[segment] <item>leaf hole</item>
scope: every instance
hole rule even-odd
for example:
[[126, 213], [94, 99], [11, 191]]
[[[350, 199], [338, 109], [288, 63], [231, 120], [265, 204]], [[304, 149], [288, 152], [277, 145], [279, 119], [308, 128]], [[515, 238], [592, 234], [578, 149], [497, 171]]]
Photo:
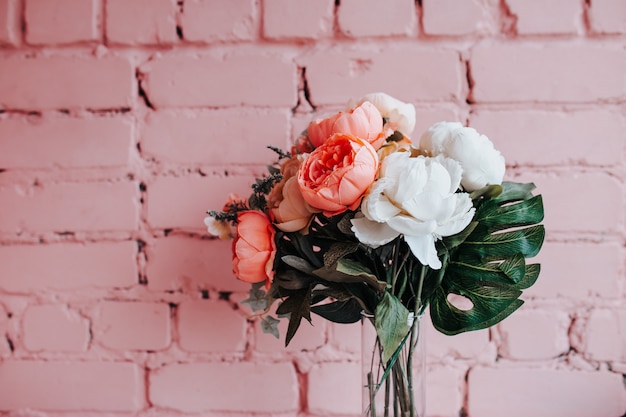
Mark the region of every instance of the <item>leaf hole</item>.
[[457, 294], [451, 293], [447, 297], [448, 303], [462, 311], [467, 311], [471, 310], [474, 306], [472, 302], [469, 298]]

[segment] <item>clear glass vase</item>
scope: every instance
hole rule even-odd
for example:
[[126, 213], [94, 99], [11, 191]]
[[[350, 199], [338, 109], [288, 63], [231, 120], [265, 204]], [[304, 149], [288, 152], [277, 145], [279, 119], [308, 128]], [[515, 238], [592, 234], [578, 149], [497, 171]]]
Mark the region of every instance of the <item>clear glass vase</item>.
[[362, 313], [361, 326], [362, 340], [362, 404], [363, 416], [372, 417], [425, 417], [425, 346], [421, 320], [422, 315], [418, 315], [414, 320], [412, 314], [409, 319], [410, 325], [410, 333], [395, 360], [391, 359], [388, 364], [381, 363], [382, 351], [374, 325], [374, 316]]

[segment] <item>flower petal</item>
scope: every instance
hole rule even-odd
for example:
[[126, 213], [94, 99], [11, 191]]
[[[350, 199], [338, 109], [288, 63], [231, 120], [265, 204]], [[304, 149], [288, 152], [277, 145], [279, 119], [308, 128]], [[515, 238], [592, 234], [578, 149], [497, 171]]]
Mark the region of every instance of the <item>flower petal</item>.
[[438, 258], [435, 246], [435, 240], [432, 235], [412, 236], [405, 236], [404, 238], [413, 253], [423, 265], [427, 265], [433, 269], [439, 269], [443, 266], [439, 258]]
[[388, 220], [392, 217], [400, 213], [401, 209], [393, 204], [383, 193], [388, 184], [392, 181], [388, 179], [381, 179], [372, 184], [372, 185], [362, 204], [361, 209], [364, 215], [370, 220], [378, 222], [384, 222]]
[[363, 217], [356, 217], [351, 220], [352, 225], [352, 230], [360, 242], [369, 246], [375, 248], [390, 242], [401, 234], [384, 223], [375, 222]]

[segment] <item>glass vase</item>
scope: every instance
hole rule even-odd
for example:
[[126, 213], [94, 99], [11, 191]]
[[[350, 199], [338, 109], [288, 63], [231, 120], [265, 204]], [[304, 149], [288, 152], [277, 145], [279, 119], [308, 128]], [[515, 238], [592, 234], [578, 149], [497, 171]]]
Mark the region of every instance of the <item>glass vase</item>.
[[387, 364], [381, 363], [382, 357], [382, 349], [378, 339], [374, 325], [374, 316], [362, 313], [361, 323], [362, 363], [362, 415], [369, 417], [425, 417], [425, 346], [421, 320], [422, 314], [415, 317], [411, 314], [409, 318], [409, 334], [394, 362], [393, 357]]

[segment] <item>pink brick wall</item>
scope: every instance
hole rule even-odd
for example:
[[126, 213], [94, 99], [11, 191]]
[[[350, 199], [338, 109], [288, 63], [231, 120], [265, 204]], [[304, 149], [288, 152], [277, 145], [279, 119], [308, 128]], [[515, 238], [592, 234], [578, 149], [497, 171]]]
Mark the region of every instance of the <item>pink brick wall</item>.
[[265, 144], [285, 146], [313, 116], [340, 108], [346, 101], [371, 91], [384, 91], [417, 106], [417, 134], [437, 120], [459, 120], [487, 133], [508, 160], [509, 177], [536, 182], [545, 199], [547, 240], [539, 259], [544, 272], [520, 311], [493, 329], [446, 338], [428, 326], [428, 417], [621, 417], [626, 411], [626, 154], [626, 2], [622, 0], [201, 0], [0, 0], [0, 415], [54, 417], [70, 415], [163, 417], [194, 416], [356, 416], [359, 411], [359, 328], [331, 324], [314, 316], [314, 327], [304, 325], [288, 349], [246, 318], [247, 310], [236, 303], [246, 298], [247, 287], [230, 276], [230, 243], [207, 239], [202, 222], [206, 208], [219, 208], [228, 192], [243, 192], [272, 156]]

